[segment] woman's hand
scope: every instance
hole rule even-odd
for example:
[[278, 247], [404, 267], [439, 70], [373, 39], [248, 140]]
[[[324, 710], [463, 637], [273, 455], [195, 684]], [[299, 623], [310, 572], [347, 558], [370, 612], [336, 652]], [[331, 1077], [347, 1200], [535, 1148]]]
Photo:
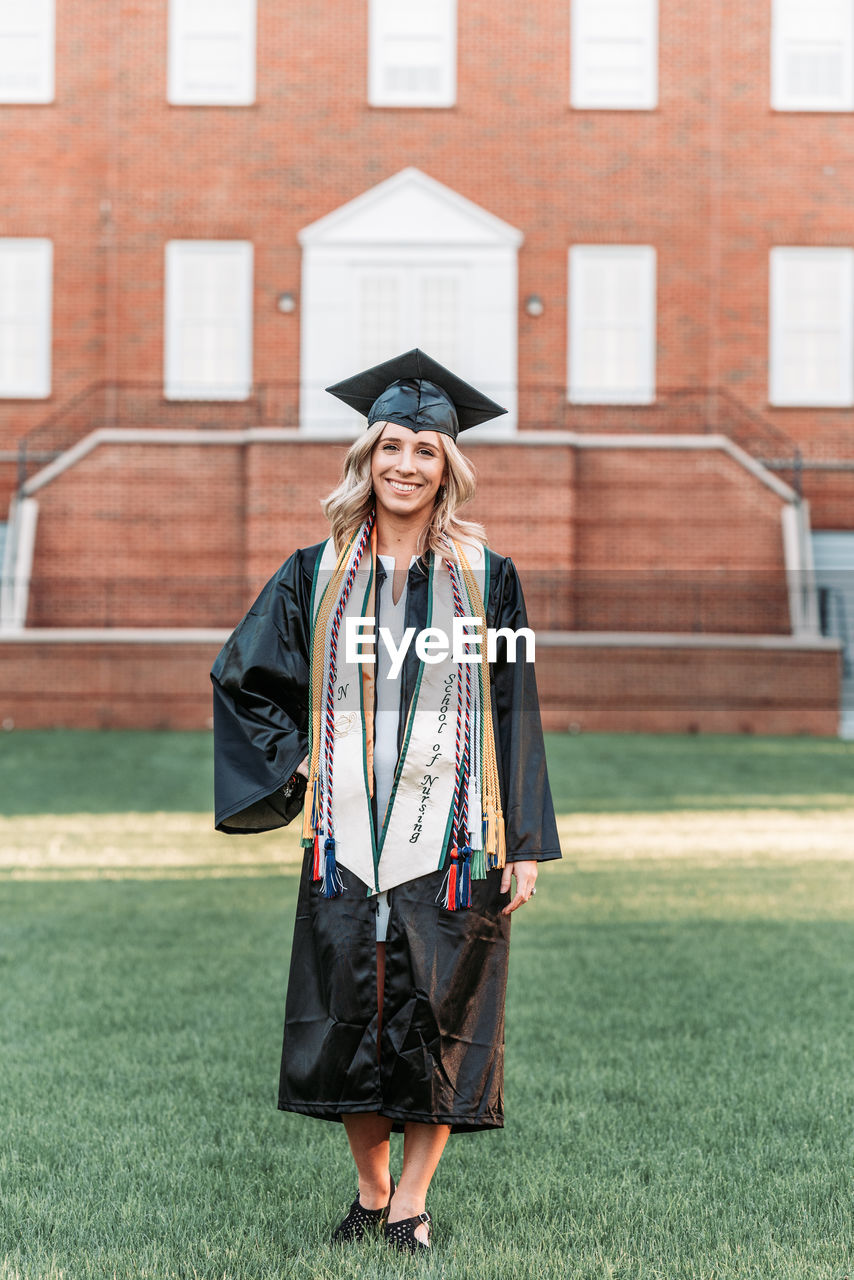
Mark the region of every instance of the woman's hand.
[[525, 860], [507, 862], [503, 870], [500, 888], [502, 893], [509, 892], [511, 885], [511, 876], [515, 876], [517, 893], [508, 905], [503, 908], [502, 914], [508, 915], [518, 908], [522, 903], [527, 902], [533, 892], [538, 873], [538, 862], [534, 860]]
[[307, 755], [302, 762], [297, 767], [296, 772], [308, 779], [309, 775], [309, 758]]

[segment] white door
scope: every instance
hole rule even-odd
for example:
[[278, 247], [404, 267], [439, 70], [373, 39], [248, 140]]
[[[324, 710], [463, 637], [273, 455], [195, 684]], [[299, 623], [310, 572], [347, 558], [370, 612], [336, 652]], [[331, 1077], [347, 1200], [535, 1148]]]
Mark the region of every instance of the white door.
[[422, 265], [403, 263], [393, 266], [385, 264], [369, 265], [358, 271], [352, 298], [351, 322], [359, 341], [350, 348], [360, 353], [361, 368], [367, 368], [417, 346], [453, 371], [465, 366], [467, 354], [464, 339], [467, 328], [465, 270], [458, 266]]

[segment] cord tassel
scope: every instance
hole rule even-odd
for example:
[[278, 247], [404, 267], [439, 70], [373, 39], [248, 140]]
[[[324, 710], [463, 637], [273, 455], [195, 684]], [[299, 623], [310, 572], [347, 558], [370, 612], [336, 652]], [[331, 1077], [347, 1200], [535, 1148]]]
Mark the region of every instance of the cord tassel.
[[467, 909], [471, 907], [471, 863], [472, 851], [469, 845], [465, 845], [459, 851], [460, 862], [457, 883], [456, 909]]
[[335, 838], [329, 835], [324, 842], [324, 861], [325, 865], [321, 892], [323, 897], [328, 899], [338, 897], [343, 891], [343, 882], [337, 866], [335, 854]]
[[459, 851], [457, 846], [453, 845], [449, 850], [449, 868], [442, 886], [439, 896], [446, 910], [452, 911], [457, 909], [457, 887]]
[[319, 882], [322, 878], [319, 841], [319, 834], [316, 832], [314, 836], [313, 845], [312, 882]]
[[312, 846], [314, 835], [316, 799], [316, 779], [309, 778], [307, 782], [306, 795], [302, 818], [302, 831], [301, 840], [304, 847]]
[[500, 869], [506, 865], [506, 841], [503, 814], [499, 811], [496, 818], [497, 838], [497, 847], [494, 852], [490, 852], [487, 859], [487, 865], [489, 870]]

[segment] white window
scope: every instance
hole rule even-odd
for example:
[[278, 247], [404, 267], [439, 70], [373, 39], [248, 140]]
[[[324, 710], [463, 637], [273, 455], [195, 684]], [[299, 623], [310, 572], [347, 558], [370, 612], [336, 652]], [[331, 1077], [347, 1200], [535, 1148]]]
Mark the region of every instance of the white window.
[[571, 0], [571, 36], [570, 99], [572, 107], [599, 109], [651, 109], [656, 108], [658, 96], [658, 23], [657, 0]]
[[51, 393], [52, 242], [47, 239], [11, 239], [0, 239], [0, 396], [11, 398], [46, 398]]
[[569, 310], [568, 399], [574, 403], [652, 403], [655, 398], [656, 320], [656, 250], [650, 246], [608, 245], [576, 245], [569, 250]]
[[0, 103], [45, 103], [54, 101], [54, 76], [55, 16], [54, 0], [0, 0]]
[[173, 104], [224, 105], [249, 105], [255, 101], [256, 51], [256, 0], [169, 0], [168, 101]]
[[252, 371], [253, 244], [245, 241], [170, 241], [166, 247], [166, 270], [164, 352], [165, 396], [176, 399], [241, 400], [251, 395]]
[[854, 5], [851, 0], [773, 0], [771, 55], [771, 106], [777, 110], [820, 111], [849, 111], [854, 109]]
[[456, 0], [369, 0], [369, 71], [368, 100], [371, 105], [399, 107], [445, 107], [454, 105], [456, 98]]
[[770, 266], [770, 307], [769, 400], [774, 405], [847, 406], [854, 404], [854, 250], [845, 248], [797, 248], [772, 248]]

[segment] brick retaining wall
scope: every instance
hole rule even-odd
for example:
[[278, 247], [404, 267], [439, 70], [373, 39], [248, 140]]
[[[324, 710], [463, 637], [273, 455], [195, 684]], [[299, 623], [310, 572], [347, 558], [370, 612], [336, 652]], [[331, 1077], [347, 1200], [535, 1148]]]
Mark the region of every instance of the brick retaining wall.
[[[538, 646], [537, 669], [545, 728], [562, 732], [572, 726], [591, 731], [803, 733], [832, 736], [838, 732], [839, 654], [837, 650], [800, 648], [664, 647], [650, 645]], [[210, 726], [211, 696], [208, 672], [219, 647], [219, 641], [180, 643], [53, 642], [48, 639], [0, 642], [0, 721], [7, 727], [202, 729]]]

